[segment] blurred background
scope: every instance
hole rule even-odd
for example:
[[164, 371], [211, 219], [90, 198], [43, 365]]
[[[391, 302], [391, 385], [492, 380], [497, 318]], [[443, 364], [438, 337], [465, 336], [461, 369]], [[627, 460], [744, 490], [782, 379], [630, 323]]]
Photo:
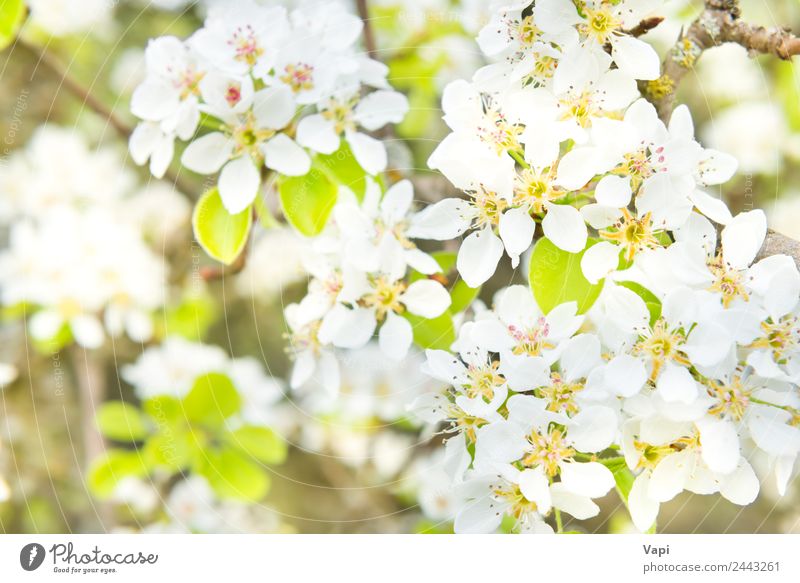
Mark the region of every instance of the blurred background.
[[[305, 294], [302, 237], [282, 226], [257, 229], [245, 269], [221, 276], [191, 236], [191, 208], [208, 185], [176, 163], [161, 182], [129, 160], [126, 134], [135, 122], [129, 111], [130, 94], [143, 77], [145, 45], [152, 36], [174, 35], [184, 39], [201, 26], [209, 2], [125, 0], [30, 0], [21, 36], [0, 54], [0, 293], [3, 302], [0, 329], [0, 532], [451, 532], [452, 493], [441, 465], [441, 437], [408, 416], [407, 405], [433, 382], [419, 372], [420, 354], [397, 366], [377, 357], [375, 346], [343, 355], [343, 393], [333, 397], [316, 385], [289, 392], [285, 380], [292, 364], [287, 356], [283, 308]], [[740, 163], [738, 176], [724, 185], [722, 193], [734, 212], [759, 207], [767, 211], [772, 228], [800, 240], [800, 72], [796, 64], [762, 56], [752, 58], [740, 46], [728, 45], [707, 51], [680, 87], [679, 100], [690, 105], [703, 144], [735, 155]], [[426, 168], [426, 158], [445, 133], [438, 101], [446, 82], [471, 75], [483, 62], [473, 38], [489, 15], [486, 0], [368, 0], [378, 59], [389, 65], [391, 85], [409, 95], [412, 110], [389, 141], [391, 172], [411, 178], [420, 201], [438, 200], [451, 186]], [[240, 415], [273, 439], [257, 468], [232, 468], [254, 489], [245, 496], [226, 496], [209, 476], [144, 472], [129, 458], [131, 436], [114, 434], [120, 420], [153, 423], [179, 440], [189, 429], [173, 425], [168, 409], [211, 371], [225, 371], [236, 387]], [[797, 491], [781, 498], [766, 484], [756, 504], [739, 508], [720, 498], [683, 494], [661, 508], [659, 532], [800, 532], [800, 508]], [[69, 297], [96, 293], [107, 335], [95, 349], [62, 332], [71, 315]], [[742, 0], [743, 18], [754, 23], [800, 30], [800, 3], [795, 0]], [[645, 36], [664, 54], [700, 10], [701, 1], [667, 0], [664, 22]], [[21, 272], [38, 275], [60, 318], [55, 324], [14, 298]], [[612, 493], [602, 503], [601, 517], [576, 527], [589, 532], [626, 532], [631, 528], [625, 510]], [[191, 455], [161, 448], [153, 437], [145, 442], [158, 455]], [[31, 335], [32, 325], [55, 330], [46, 342]], [[100, 407], [118, 400], [141, 405], [142, 409]], [[509, 264], [495, 285], [515, 281]], [[74, 321], [71, 328], [92, 336], [90, 324]], [[484, 287], [485, 301], [498, 288]]]

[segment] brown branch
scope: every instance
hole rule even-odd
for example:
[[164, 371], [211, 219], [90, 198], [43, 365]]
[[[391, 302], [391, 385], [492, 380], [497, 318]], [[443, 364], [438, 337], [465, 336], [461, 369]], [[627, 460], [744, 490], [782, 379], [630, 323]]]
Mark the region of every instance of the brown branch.
[[[86, 88], [69, 74], [68, 69], [55, 57], [44, 49], [27, 42], [20, 38], [17, 43], [25, 48], [37, 58], [38, 62], [42, 64], [56, 76], [63, 87], [84, 105], [104, 119], [123, 139], [128, 140], [133, 131], [132, 127], [123, 120], [108, 106], [91, 92], [91, 87]], [[168, 169], [164, 175], [177, 189], [185, 194], [191, 193], [195, 188]]]
[[368, 0], [356, 0], [356, 2], [358, 13], [364, 24], [363, 33], [365, 46], [368, 56], [374, 56], [377, 49], [373, 30], [370, 21], [368, 4]]
[[[705, 0], [703, 11], [680, 36], [675, 46], [669, 51], [662, 64], [662, 73], [659, 79], [641, 84], [643, 93], [656, 107], [660, 117], [664, 122], [668, 121], [674, 108], [677, 89], [680, 82], [694, 67], [704, 50], [726, 43], [737, 43], [752, 53], [774, 55], [781, 59], [788, 60], [800, 53], [800, 39], [785, 28], [756, 26], [740, 20], [739, 0]], [[782, 253], [793, 258], [800, 268], [800, 243], [770, 229], [756, 260]]]
[[642, 36], [659, 25], [664, 19], [664, 17], [657, 16], [646, 18], [637, 25], [626, 32], [631, 36], [636, 37]]
[[662, 120], [667, 121], [674, 107], [677, 88], [682, 79], [692, 70], [704, 50], [726, 43], [737, 43], [753, 53], [768, 54], [787, 60], [800, 53], [800, 39], [785, 28], [755, 26], [740, 20], [740, 12], [737, 0], [706, 0], [704, 10], [681, 35], [676, 44], [668, 53], [662, 65], [662, 74], [660, 78], [643, 84], [643, 92], [656, 107]]

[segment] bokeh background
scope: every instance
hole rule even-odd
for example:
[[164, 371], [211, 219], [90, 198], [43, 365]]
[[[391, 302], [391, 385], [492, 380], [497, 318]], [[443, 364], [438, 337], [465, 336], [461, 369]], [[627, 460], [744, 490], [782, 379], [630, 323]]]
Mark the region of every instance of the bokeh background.
[[[38, 343], [29, 334], [30, 308], [6, 297], [16, 283], [0, 261], [0, 285], [3, 299], [0, 346], [0, 532], [451, 532], [452, 497], [440, 466], [441, 439], [408, 417], [405, 406], [431, 383], [419, 371], [419, 354], [397, 367], [383, 362], [371, 347], [345, 356], [343, 393], [334, 399], [313, 385], [291, 393], [284, 382], [291, 365], [285, 350], [283, 307], [303, 296], [307, 279], [301, 264], [304, 240], [284, 226], [259, 226], [243, 271], [209, 278], [214, 267], [191, 238], [191, 207], [206, 188], [202, 178], [174, 165], [167, 178], [158, 182], [129, 159], [124, 133], [135, 122], [129, 111], [130, 94], [143, 76], [143, 51], [149, 38], [163, 35], [188, 36], [201, 25], [208, 2], [125, 0], [31, 0], [21, 37], [0, 54], [0, 251], [8, 257], [22, 223], [36, 224], [51, 206], [66, 203], [73, 209], [42, 247], [19, 242], [13, 261], [41, 261], [36, 253], [51, 256], [54, 288], [74, 279], [75, 270], [88, 269], [109, 241], [120, 245], [109, 269], [77, 280], [90, 289], [94, 277], [120, 277], [162, 270], [151, 313], [152, 335], [146, 342], [110, 336], [97, 349], [87, 350], [68, 337]], [[266, 467], [270, 491], [253, 501], [222, 499], [201, 478], [170, 475], [130, 478], [109, 484], [92, 472], [92, 463], [111, 446], [95, 420], [101, 403], [113, 400], [141, 401], [158, 382], [186, 384], [211, 365], [230, 370], [250, 414], [288, 444], [286, 460]], [[680, 87], [679, 100], [690, 105], [703, 144], [734, 154], [740, 161], [738, 176], [724, 185], [723, 195], [734, 212], [764, 207], [774, 229], [800, 239], [800, 68], [768, 56], [752, 57], [740, 46], [728, 45], [707, 51]], [[420, 201], [438, 200], [451, 187], [426, 167], [427, 156], [445, 133], [438, 99], [449, 80], [470, 76], [482, 61], [473, 37], [487, 18], [489, 1], [481, 0], [368, 0], [377, 56], [390, 67], [390, 83], [410, 97], [411, 113], [388, 139], [392, 172], [412, 179]], [[741, 509], [720, 498], [683, 494], [661, 508], [659, 532], [800, 532], [800, 487], [782, 498], [766, 483], [757, 502]], [[742, 0], [743, 18], [754, 23], [800, 29], [800, 3], [795, 0]], [[666, 21], [646, 36], [664, 53], [701, 8], [697, 1], [667, 0]], [[631, 528], [625, 511], [613, 493], [603, 500], [601, 517], [578, 527], [589, 532], [626, 532]], [[516, 278], [507, 264], [494, 285], [508, 284]], [[108, 228], [101, 229], [87, 217], [97, 211]], [[121, 231], [132, 233], [133, 241], [118, 243]], [[59, 245], [59, 236], [81, 245]], [[497, 288], [482, 291], [486, 301]]]

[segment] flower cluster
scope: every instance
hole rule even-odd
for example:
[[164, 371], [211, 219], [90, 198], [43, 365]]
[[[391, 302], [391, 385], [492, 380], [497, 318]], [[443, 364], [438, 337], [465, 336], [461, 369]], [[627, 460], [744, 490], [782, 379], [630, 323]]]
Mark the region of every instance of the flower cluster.
[[[106, 331], [114, 337], [124, 332], [136, 341], [147, 341], [153, 334], [152, 312], [164, 304], [167, 266], [148, 244], [149, 239], [163, 249], [164, 242], [180, 225], [188, 221], [188, 204], [166, 185], [155, 185], [142, 191], [132, 192], [135, 182], [130, 174], [118, 171], [121, 161], [115, 150], [101, 148], [94, 151], [76, 134], [68, 130], [45, 126], [36, 132], [27, 149], [15, 153], [0, 173], [0, 183], [5, 187], [0, 222], [10, 226], [9, 245], [0, 255], [0, 278], [3, 306], [24, 307], [30, 315], [29, 323], [31, 335], [35, 340], [62, 343], [71, 336], [83, 347], [96, 348], [102, 344]], [[155, 201], [162, 221], [150, 220]]]
[[[420, 238], [449, 239], [472, 230], [459, 249], [457, 268], [468, 285], [478, 286], [492, 277], [505, 250], [514, 268], [533, 242], [538, 222], [553, 251], [550, 257], [531, 255], [531, 289], [515, 285], [498, 292], [492, 311], [479, 312], [461, 328], [451, 351], [427, 350], [426, 372], [452, 388], [417, 399], [412, 408], [428, 422], [450, 424], [444, 462], [460, 502], [454, 522], [457, 532], [492, 532], [508, 515], [519, 532], [552, 532], [547, 517], [561, 530], [561, 511], [581, 521], [600, 512], [595, 500], [616, 487], [622, 492], [636, 527], [645, 531], [654, 524], [660, 505], [685, 490], [700, 494], [718, 493], [737, 505], [750, 504], [761, 488], [753, 466], [771, 476], [783, 494], [800, 450], [800, 324], [800, 274], [792, 257], [777, 255], [757, 260], [767, 232], [766, 217], [760, 209], [733, 215], [726, 205], [704, 189], [728, 180], [737, 170], [736, 159], [695, 142], [692, 119], [686, 106], [678, 107], [665, 125], [649, 102], [639, 97], [636, 82], [657, 79], [660, 65], [652, 48], [626, 33], [660, 3], [641, 0], [605, 1], [537, 0], [501, 8], [477, 38], [483, 52], [497, 61], [477, 72], [472, 81], [451, 83], [443, 97], [444, 120], [452, 130], [428, 161], [470, 197], [445, 199], [414, 216], [408, 233]], [[563, 272], [548, 281], [548, 264], [564, 257]]]
[[[162, 176], [173, 158], [175, 138], [189, 142], [180, 159], [184, 167], [201, 174], [219, 174], [218, 185], [223, 204], [232, 215], [250, 206], [257, 194], [264, 168], [286, 176], [302, 176], [309, 172], [314, 154], [332, 154], [346, 141], [359, 164], [371, 175], [382, 171], [388, 162], [384, 144], [364, 133], [401, 120], [408, 108], [406, 97], [390, 89], [386, 81], [387, 68], [356, 50], [363, 23], [337, 2], [307, 2], [288, 13], [282, 6], [264, 6], [248, 1], [211, 6], [204, 26], [185, 41], [167, 35], [151, 41], [146, 50], [146, 78], [132, 95], [131, 110], [141, 121], [130, 138], [130, 152], [139, 165], [149, 160], [152, 174]], [[303, 108], [310, 114], [296, 121]], [[199, 127], [212, 130], [198, 136]], [[365, 93], [365, 87], [376, 89]]]
[[419, 218], [417, 237], [444, 240], [469, 232], [459, 252], [458, 271], [473, 288], [491, 277], [505, 250], [514, 267], [531, 244], [539, 224], [544, 235], [564, 251], [576, 253], [585, 249], [590, 227], [605, 241], [591, 250], [587, 278], [596, 281], [615, 265], [616, 252], [621, 248], [629, 261], [640, 250], [661, 245], [661, 233], [684, 226], [694, 205], [714, 218], [719, 203], [701, 188], [726, 181], [737, 170], [733, 157], [701, 147], [694, 139], [693, 123], [686, 107], [677, 108], [668, 126], [660, 121], [652, 104], [639, 97], [636, 81], [659, 77], [659, 61], [651, 46], [625, 33], [659, 3], [637, 0], [615, 3], [599, 1], [580, 3], [580, 10], [569, 0], [551, 0], [530, 5], [518, 4], [499, 10], [477, 39], [486, 55], [500, 60], [476, 72], [471, 82], [455, 81], [445, 89], [443, 100], [444, 119], [452, 131], [433, 152], [428, 162], [468, 195], [467, 199], [448, 198], [430, 207]]
[[[296, 360], [291, 380], [292, 388], [302, 386], [317, 370], [319, 384], [334, 392], [339, 388], [340, 374], [333, 348], [355, 349], [365, 346], [378, 328], [379, 345], [384, 355], [395, 360], [405, 358], [413, 339], [413, 328], [405, 314], [434, 318], [444, 313], [452, 302], [447, 289], [432, 276], [443, 271], [434, 258], [415, 246], [409, 226], [416, 218], [412, 211], [413, 187], [407, 179], [393, 185], [383, 195], [377, 183], [369, 180], [361, 202], [347, 188], [342, 187], [327, 230], [311, 242], [312, 252], [306, 260], [306, 270], [312, 275], [307, 295], [298, 303], [287, 306], [285, 316], [290, 329], [291, 354]], [[408, 276], [412, 270], [418, 278]]]

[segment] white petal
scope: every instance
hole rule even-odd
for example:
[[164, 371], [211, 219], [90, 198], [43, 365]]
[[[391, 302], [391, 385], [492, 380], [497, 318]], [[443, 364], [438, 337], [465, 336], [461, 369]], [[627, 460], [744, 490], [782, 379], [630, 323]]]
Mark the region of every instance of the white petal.
[[723, 200], [716, 198], [701, 190], [695, 190], [690, 196], [690, 200], [701, 213], [715, 222], [721, 224], [726, 224], [730, 222], [732, 218], [731, 212]]
[[475, 288], [481, 285], [492, 276], [503, 253], [503, 243], [488, 227], [480, 231], [473, 232], [463, 242], [459, 250], [457, 258], [457, 268], [461, 276], [468, 286]]
[[624, 177], [612, 175], [607, 175], [599, 181], [595, 190], [595, 198], [599, 204], [619, 208], [627, 207], [630, 201], [632, 193], [630, 182], [630, 177]]
[[277, 85], [256, 92], [253, 97], [253, 112], [259, 127], [277, 130], [283, 129], [295, 115], [296, 107], [291, 89], [283, 85]]
[[546, 237], [562, 250], [572, 253], [577, 253], [585, 249], [588, 233], [583, 217], [579, 211], [570, 205], [562, 205], [546, 203], [547, 213], [542, 222], [543, 231]]
[[612, 36], [612, 56], [619, 69], [623, 71], [635, 79], [644, 80], [654, 80], [660, 76], [660, 60], [658, 55], [650, 44], [628, 35]]
[[304, 118], [298, 123], [296, 135], [296, 141], [303, 146], [324, 154], [331, 154], [340, 148], [340, 137], [335, 131], [334, 127], [334, 122], [326, 119], [321, 114], [314, 114]]
[[409, 101], [402, 93], [388, 90], [379, 90], [371, 93], [361, 99], [355, 110], [355, 118], [361, 126], [370, 131], [374, 131], [389, 123], [398, 123], [402, 121], [409, 108]]
[[258, 192], [260, 177], [259, 171], [255, 166], [249, 156], [242, 156], [231, 161], [224, 166], [220, 174], [218, 187], [220, 196], [225, 207], [230, 214], [238, 214], [252, 203]]
[[551, 486], [551, 497], [553, 507], [568, 513], [579, 520], [584, 520], [596, 516], [599, 512], [599, 507], [588, 497], [575, 494], [566, 489], [565, 485], [561, 483], [556, 483]]
[[401, 360], [405, 357], [412, 342], [413, 334], [411, 324], [405, 319], [391, 311], [386, 314], [386, 320], [383, 324], [379, 332], [379, 344], [382, 352], [390, 358], [396, 360]]
[[740, 213], [730, 221], [722, 231], [721, 237], [724, 260], [734, 269], [744, 269], [750, 265], [760, 250], [766, 236], [767, 226], [766, 216], [762, 210], [758, 209], [752, 211]]
[[601, 497], [608, 493], [616, 484], [612, 473], [607, 467], [597, 462], [573, 463], [562, 463], [560, 467], [561, 483], [572, 493], [593, 498]]
[[387, 163], [387, 154], [385, 146], [381, 141], [361, 133], [355, 132], [351, 132], [347, 134], [347, 140], [350, 145], [355, 158], [364, 170], [371, 175], [375, 175], [385, 170]]
[[551, 502], [550, 487], [547, 478], [542, 470], [538, 468], [536, 469], [526, 469], [521, 472], [518, 479], [520, 490], [527, 500], [531, 501], [536, 503], [538, 512], [545, 515], [551, 508]]
[[702, 459], [711, 470], [723, 474], [727, 474], [733, 471], [736, 467], [740, 457], [740, 444], [736, 429], [732, 422], [718, 419], [709, 416], [696, 421], [700, 434], [700, 439]]
[[341, 305], [336, 305], [323, 319], [318, 334], [319, 339], [324, 343], [331, 343], [340, 348], [360, 348], [368, 342], [373, 334], [377, 323], [373, 311], [365, 308], [349, 309]]
[[582, 187], [594, 177], [597, 172], [596, 166], [598, 155], [597, 151], [591, 147], [579, 147], [573, 149], [562, 157], [559, 163], [558, 168], [556, 184], [563, 187], [568, 190], [576, 190]]
[[668, 455], [658, 463], [650, 478], [648, 489], [648, 497], [658, 502], [667, 502], [683, 491], [691, 469], [692, 453], [686, 452], [680, 452]]
[[400, 299], [411, 313], [427, 318], [435, 318], [442, 314], [451, 304], [451, 299], [449, 294], [445, 288], [438, 282], [430, 279], [422, 279], [411, 284], [402, 295]]
[[81, 315], [75, 317], [70, 320], [70, 328], [77, 342], [83, 347], [93, 349], [101, 346], [105, 335], [101, 324], [95, 317], [86, 315]]
[[486, 534], [494, 532], [501, 524], [503, 516], [503, 512], [491, 505], [487, 495], [487, 497], [469, 501], [465, 505], [457, 515], [454, 524], [454, 532], [461, 534]]
[[760, 487], [759, 481], [750, 464], [742, 457], [735, 471], [726, 478], [720, 485], [720, 494], [725, 498], [735, 504], [744, 506], [752, 503], [757, 497]]
[[64, 320], [58, 312], [54, 310], [45, 309], [36, 312], [31, 318], [28, 323], [29, 329], [32, 337], [38, 340], [50, 340], [58, 333], [64, 324]]
[[293, 140], [283, 133], [279, 133], [263, 145], [262, 149], [265, 155], [265, 165], [268, 167], [288, 176], [303, 176], [309, 172], [311, 164], [311, 160], [307, 152]]
[[132, 96], [130, 105], [131, 111], [135, 116], [148, 121], [159, 121], [170, 115], [179, 107], [179, 97], [175, 89], [165, 82], [158, 80], [148, 80], [137, 87]]
[[201, 174], [209, 174], [217, 172], [229, 158], [233, 148], [232, 142], [223, 134], [219, 132], [211, 132], [191, 142], [184, 151], [181, 158], [181, 163], [188, 169]]
[[667, 363], [659, 376], [656, 386], [659, 393], [664, 400], [668, 402], [679, 402], [687, 404], [694, 402], [698, 395], [698, 390], [697, 383], [692, 377], [690, 372], [684, 367]]
[[592, 406], [584, 408], [572, 418], [573, 425], [568, 428], [568, 435], [574, 447], [580, 452], [599, 452], [610, 446], [615, 440], [617, 433], [618, 422], [616, 414], [610, 408], [602, 406]]
[[499, 233], [504, 245], [505, 249], [512, 261], [512, 267], [516, 268], [519, 263], [519, 256], [529, 248], [531, 244], [536, 226], [535, 222], [524, 208], [513, 208], [506, 211], [501, 217], [499, 223]]
[[641, 360], [628, 354], [620, 354], [611, 360], [606, 367], [604, 373], [604, 382], [607, 389], [613, 393], [623, 397], [629, 397], [638, 393], [641, 389], [647, 379], [647, 372], [644, 364]]
[[642, 532], [648, 531], [654, 523], [657, 517], [659, 510], [659, 503], [648, 496], [650, 477], [648, 472], [642, 472], [635, 480], [628, 497], [628, 506], [632, 520], [637, 529]]
[[606, 241], [602, 241], [589, 247], [581, 258], [581, 268], [584, 276], [590, 283], [595, 284], [617, 268], [619, 263], [620, 248]]
[[430, 205], [412, 217], [406, 235], [411, 238], [442, 240], [452, 239], [461, 235], [468, 229], [471, 223], [470, 206], [467, 201], [455, 198], [447, 198], [434, 204]]
[[391, 226], [402, 220], [410, 208], [413, 200], [413, 188], [412, 184], [409, 180], [404, 179], [391, 186], [386, 192], [380, 204], [381, 214], [386, 222]]

